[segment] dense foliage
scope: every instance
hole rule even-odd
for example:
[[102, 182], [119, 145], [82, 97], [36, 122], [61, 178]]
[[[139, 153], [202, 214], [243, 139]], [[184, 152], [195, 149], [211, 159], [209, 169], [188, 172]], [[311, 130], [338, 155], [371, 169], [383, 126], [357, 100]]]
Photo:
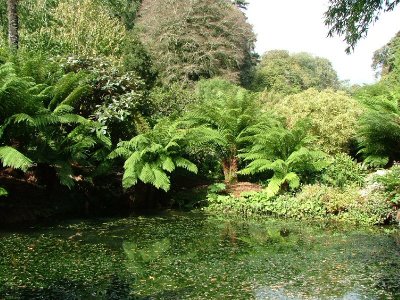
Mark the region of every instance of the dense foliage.
[[391, 11], [400, 3], [400, 0], [330, 0], [330, 4], [328, 9], [325, 14], [325, 24], [330, 27], [329, 34], [331, 36], [336, 35], [344, 35], [345, 40], [348, 45], [346, 52], [350, 52], [359, 40], [367, 35], [370, 24], [372, 24], [377, 21], [381, 13]]
[[289, 52], [284, 50], [273, 50], [267, 52], [262, 56], [261, 60], [256, 69], [252, 86], [252, 88], [258, 91], [263, 91], [276, 92], [282, 94], [289, 94], [298, 93], [309, 88], [315, 88], [319, 90], [330, 88], [334, 89], [338, 88], [339, 84], [337, 73], [333, 68], [331, 62], [325, 58], [315, 57], [310, 54], [306, 53], [289, 54]]
[[358, 124], [358, 120], [362, 112], [362, 106], [344, 92], [329, 90], [318, 91], [314, 89], [309, 90], [296, 94], [288, 96], [280, 100], [273, 105], [273, 109], [286, 118], [287, 124], [291, 127], [303, 118], [309, 118], [311, 122], [311, 133], [317, 137], [316, 142], [320, 148], [328, 153], [332, 154], [340, 152], [349, 152], [352, 142], [356, 135]]
[[161, 81], [168, 83], [175, 82], [188, 83], [204, 78], [219, 76], [236, 82], [245, 81], [241, 74], [246, 74], [246, 68], [251, 67], [252, 51], [255, 38], [251, 27], [247, 22], [244, 14], [228, 1], [224, 0], [189, 1], [181, 0], [168, 1], [156, 0], [144, 0], [139, 12], [140, 16], [137, 23], [140, 29], [140, 35], [144, 43], [148, 48], [161, 74]]
[[[7, 20], [1, 17], [0, 56], [0, 203], [3, 216], [18, 200], [29, 202], [20, 194], [61, 195], [79, 200], [82, 211], [89, 213], [94, 198], [120, 199], [127, 208], [154, 208], [171, 205], [190, 207], [206, 203], [204, 196], [198, 203], [190, 197], [178, 199], [179, 192], [190, 193], [191, 188], [204, 191], [211, 182], [223, 187], [225, 195], [210, 192], [207, 211], [270, 214], [285, 217], [348, 220], [354, 223], [381, 223], [395, 220], [395, 210], [399, 208], [399, 188], [397, 163], [400, 159], [400, 115], [399, 111], [400, 61], [398, 35], [375, 54], [374, 65], [380, 74], [380, 81], [373, 85], [349, 89], [352, 93], [341, 91], [337, 75], [329, 60], [306, 53], [291, 54], [283, 49], [266, 52], [256, 66], [258, 56], [253, 51], [255, 36], [245, 17], [246, 1], [210, 0], [203, 1], [117, 0], [27, 0], [20, 1]], [[360, 9], [367, 5], [367, 16], [360, 25], [365, 26], [380, 9], [391, 10], [398, 2], [368, 3], [332, 1], [326, 21], [333, 26], [331, 33], [343, 33], [342, 28], [350, 28], [350, 44], [365, 33], [365, 29], [351, 27], [363, 13]], [[378, 167], [393, 167], [390, 171], [372, 182], [365, 179]], [[259, 192], [240, 196], [240, 181], [249, 181], [244, 185]], [[15, 36], [19, 44], [5, 42], [10, 23]], [[331, 23], [336, 15], [352, 17], [344, 23]], [[7, 5], [4, 1], [0, 3], [0, 14], [6, 15]], [[105, 211], [111, 202], [103, 202]]]

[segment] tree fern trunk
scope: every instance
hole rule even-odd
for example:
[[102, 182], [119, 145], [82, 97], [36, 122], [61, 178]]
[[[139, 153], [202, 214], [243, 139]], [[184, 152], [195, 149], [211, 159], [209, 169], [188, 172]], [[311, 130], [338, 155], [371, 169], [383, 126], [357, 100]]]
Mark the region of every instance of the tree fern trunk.
[[156, 189], [151, 185], [142, 183], [143, 182], [138, 182], [134, 189], [134, 194], [133, 209], [136, 210], [150, 210], [157, 209], [159, 205], [157, 197]]
[[225, 183], [233, 183], [237, 182], [238, 161], [237, 157], [232, 157], [230, 158], [224, 159], [222, 162], [223, 171], [224, 173], [224, 177]]
[[8, 20], [8, 28], [9, 46], [14, 50], [18, 49], [19, 40], [19, 36], [18, 32], [19, 26], [18, 21], [17, 4], [18, 0], [7, 0]]

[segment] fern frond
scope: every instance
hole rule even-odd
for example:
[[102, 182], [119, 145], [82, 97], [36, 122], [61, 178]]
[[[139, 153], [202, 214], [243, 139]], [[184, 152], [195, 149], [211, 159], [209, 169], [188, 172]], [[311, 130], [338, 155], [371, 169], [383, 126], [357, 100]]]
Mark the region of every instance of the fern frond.
[[124, 172], [122, 180], [122, 185], [124, 189], [127, 189], [137, 184], [138, 180], [138, 178], [136, 175], [136, 173], [132, 173]]
[[266, 189], [267, 191], [267, 195], [270, 197], [277, 195], [281, 189], [281, 187], [284, 182], [283, 178], [277, 176], [273, 176], [270, 180]]
[[239, 174], [246, 175], [252, 175], [271, 169], [272, 162], [270, 160], [266, 159], [256, 159], [246, 166], [247, 167], [243, 169], [238, 172]]
[[18, 113], [20, 114], [16, 114], [11, 117], [10, 118], [11, 122], [18, 124], [19, 123], [26, 123], [30, 125], [31, 126], [35, 126], [35, 122], [34, 118], [27, 114], [23, 113]]
[[58, 121], [63, 124], [87, 124], [89, 121], [85, 118], [81, 116], [74, 114], [63, 114], [58, 116]]
[[74, 186], [75, 183], [72, 177], [73, 173], [71, 165], [67, 162], [66, 162], [62, 161], [64, 162], [59, 162], [56, 166], [56, 171], [59, 178], [60, 183], [70, 189]]
[[0, 161], [2, 162], [3, 166], [10, 167], [23, 170], [23, 171], [27, 171], [33, 164], [32, 160], [27, 157], [17, 150], [12, 147], [6, 146], [2, 146], [4, 147], [0, 147]]
[[155, 169], [154, 172], [154, 177], [155, 179], [153, 183], [151, 184], [153, 185], [158, 189], [163, 189], [164, 191], [168, 191], [170, 188], [170, 180], [168, 176], [163, 171], [159, 169]]
[[178, 167], [183, 168], [190, 172], [197, 174], [198, 170], [197, 166], [195, 164], [188, 160], [184, 158], [180, 157], [176, 158], [175, 159], [175, 165]]
[[286, 181], [291, 189], [295, 189], [299, 187], [300, 185], [300, 180], [299, 176], [295, 173], [293, 172], [289, 172], [284, 178], [283, 180]]
[[128, 149], [124, 147], [119, 147], [114, 150], [108, 155], [107, 159], [115, 159], [120, 157], [126, 159], [128, 159], [131, 154], [131, 151]]
[[3, 196], [7, 196], [8, 194], [7, 190], [1, 187], [0, 188], [0, 197]]
[[74, 109], [72, 106], [68, 105], [60, 104], [53, 110], [53, 113], [57, 115], [62, 115], [72, 113]]
[[52, 111], [75, 90], [84, 79], [86, 76], [86, 74], [82, 72], [76, 73], [71, 72], [63, 76], [57, 83], [54, 87], [53, 91], [54, 95], [53, 99], [50, 102], [49, 107]]
[[175, 169], [175, 165], [172, 159], [170, 159], [172, 158], [167, 156], [167, 157], [162, 158], [162, 169], [170, 173], [174, 171]]
[[143, 182], [145, 183], [154, 184], [155, 180], [155, 177], [154, 170], [150, 165], [149, 163], [145, 163], [139, 175], [139, 179]]
[[77, 87], [59, 104], [62, 105], [68, 105], [74, 107], [76, 110], [83, 99], [92, 93], [92, 90], [90, 86], [86, 84]]

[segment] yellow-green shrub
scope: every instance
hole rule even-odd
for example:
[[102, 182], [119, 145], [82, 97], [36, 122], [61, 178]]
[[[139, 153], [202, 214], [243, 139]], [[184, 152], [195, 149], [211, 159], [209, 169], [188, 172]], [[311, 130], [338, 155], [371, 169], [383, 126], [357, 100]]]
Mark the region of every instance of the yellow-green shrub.
[[30, 33], [22, 28], [21, 31], [21, 46], [31, 49], [50, 51], [54, 54], [85, 56], [117, 56], [121, 54], [126, 36], [126, 30], [124, 25], [118, 18], [111, 16], [108, 10], [96, 1], [86, 0], [62, 0], [52, 11], [49, 17], [52, 21], [41, 27], [36, 32]]
[[298, 94], [287, 96], [281, 100], [274, 103], [269, 103], [270, 107], [279, 114], [285, 117], [289, 127], [291, 127], [299, 120], [308, 117], [312, 123], [311, 133], [318, 137], [317, 142], [321, 149], [326, 152], [332, 154], [340, 152], [348, 152], [350, 148], [350, 144], [356, 133], [358, 119], [362, 112], [361, 105], [354, 99], [349, 96], [344, 92], [339, 91], [327, 90], [319, 91], [315, 89], [310, 89]]

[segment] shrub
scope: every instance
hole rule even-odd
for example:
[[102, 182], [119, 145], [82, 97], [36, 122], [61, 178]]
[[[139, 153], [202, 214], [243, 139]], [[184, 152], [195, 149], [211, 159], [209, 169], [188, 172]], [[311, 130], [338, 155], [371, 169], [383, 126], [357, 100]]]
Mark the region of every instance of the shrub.
[[317, 145], [325, 152], [331, 154], [342, 152], [349, 152], [352, 139], [355, 138], [358, 126], [358, 120], [362, 112], [362, 108], [360, 104], [343, 92], [336, 92], [332, 90], [325, 90], [320, 92], [315, 89], [310, 89], [301, 93], [285, 97], [284, 99], [272, 105], [271, 108], [281, 115], [285, 117], [289, 127], [293, 127], [296, 122], [301, 119], [307, 118], [311, 119], [312, 123], [311, 133], [317, 137]]
[[364, 179], [366, 174], [366, 170], [359, 164], [355, 161], [348, 155], [344, 153], [339, 153], [334, 156], [332, 163], [324, 170], [320, 182], [334, 187], [343, 187], [347, 185], [355, 185], [360, 186], [364, 183]]
[[176, 84], [172, 84], [164, 86], [158, 86], [152, 89], [150, 93], [149, 97], [154, 109], [152, 116], [155, 120], [165, 117], [177, 117], [181, 115], [186, 110], [188, 105], [194, 103], [196, 100], [196, 98], [190, 90], [183, 89], [180, 85], [175, 83]]
[[238, 198], [231, 196], [221, 195], [214, 193], [209, 193], [207, 199], [208, 205], [204, 210], [210, 213], [223, 214], [232, 214], [242, 216], [254, 216], [270, 215], [278, 217], [299, 219], [340, 221], [346, 223], [366, 225], [383, 224], [390, 218], [394, 211], [390, 203], [380, 193], [374, 193], [365, 198], [360, 195], [359, 190], [356, 186], [347, 186], [343, 188], [331, 187], [324, 185], [314, 184], [316, 185], [306, 185], [298, 194], [285, 194], [275, 197], [268, 197], [267, 193], [263, 192], [258, 193], [254, 192], [248, 193]]
[[111, 16], [107, 8], [96, 1], [84, 0], [65, 0], [58, 2], [50, 15], [46, 17], [50, 20], [32, 32], [27, 32], [22, 27], [21, 34], [21, 44], [28, 49], [44, 51], [48, 51], [54, 54], [69, 55], [71, 54], [83, 56], [97, 56], [99, 55], [116, 57], [122, 53], [122, 49], [125, 42], [126, 34], [126, 28], [118, 18]]
[[385, 175], [376, 177], [376, 181], [381, 184], [383, 185], [384, 193], [384, 194], [391, 203], [398, 208], [400, 207], [400, 166], [398, 165], [394, 165]]

